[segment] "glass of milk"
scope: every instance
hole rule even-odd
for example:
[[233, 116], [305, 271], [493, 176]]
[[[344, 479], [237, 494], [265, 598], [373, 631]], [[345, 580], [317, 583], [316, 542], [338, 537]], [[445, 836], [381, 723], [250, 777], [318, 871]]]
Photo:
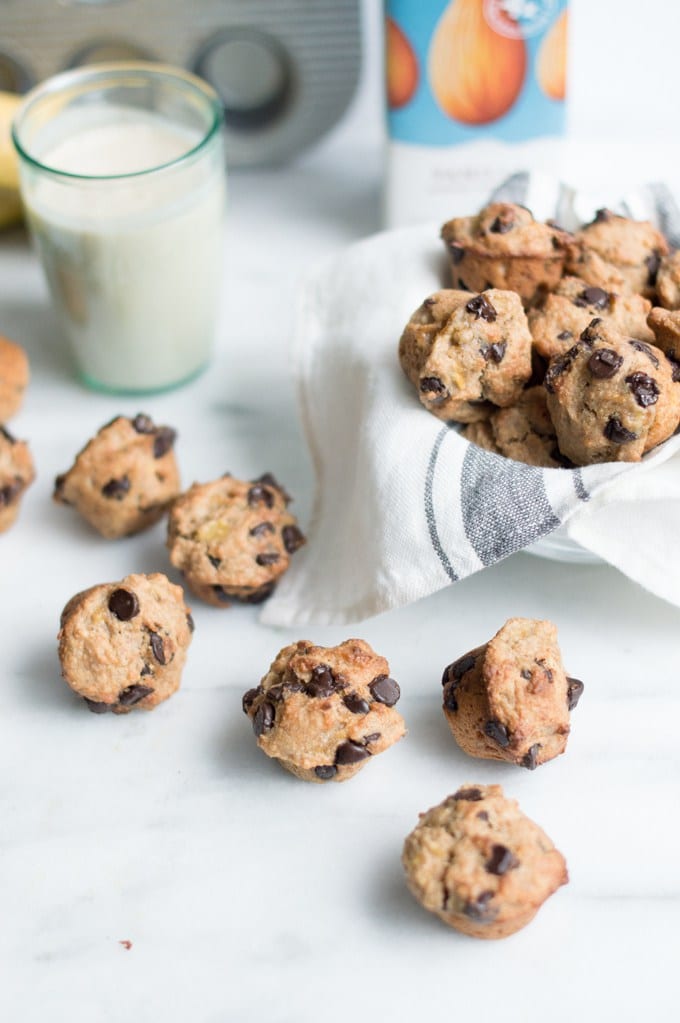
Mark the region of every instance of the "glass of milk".
[[14, 121], [13, 138], [20, 160], [21, 190], [31, 232], [45, 271], [54, 304], [81, 379], [92, 388], [119, 393], [139, 393], [163, 390], [190, 380], [206, 366], [213, 346], [221, 280], [225, 181], [221, 107], [215, 92], [200, 79], [181, 70], [160, 65], [137, 63], [84, 67], [55, 76], [28, 94]]

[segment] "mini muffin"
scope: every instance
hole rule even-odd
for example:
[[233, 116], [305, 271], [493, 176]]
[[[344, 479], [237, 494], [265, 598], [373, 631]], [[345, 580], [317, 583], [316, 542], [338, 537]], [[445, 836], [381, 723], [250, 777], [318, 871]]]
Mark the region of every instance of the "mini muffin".
[[0, 423], [5, 423], [17, 413], [22, 405], [24, 393], [29, 381], [29, 366], [28, 359], [23, 349], [18, 345], [0, 334]]
[[443, 225], [441, 235], [447, 247], [451, 263], [452, 283], [455, 288], [476, 292], [493, 288], [517, 292], [525, 305], [530, 305], [557, 286], [563, 272], [568, 234], [553, 226], [535, 221], [530, 211], [522, 206], [510, 203], [491, 203], [476, 216], [454, 218]]
[[522, 813], [516, 801], [505, 797], [499, 785], [477, 785], [468, 783], [437, 806], [420, 815], [420, 822], [405, 840], [402, 858], [408, 887], [419, 902], [447, 924], [466, 935], [487, 939], [499, 939], [509, 936], [530, 923], [540, 907], [568, 878], [565, 859], [542, 829]]
[[666, 239], [650, 222], [633, 220], [606, 209], [600, 209], [592, 222], [576, 233], [570, 246], [566, 267], [568, 273], [576, 275], [591, 285], [622, 294], [633, 294], [638, 293], [650, 298], [654, 296], [657, 274], [661, 260], [669, 251]]
[[555, 429], [560, 451], [577, 465], [614, 461], [639, 461], [642, 455], [669, 437], [676, 429], [680, 420], [680, 386], [673, 380], [673, 367], [661, 350], [642, 341], [625, 337], [610, 324], [594, 319], [573, 348], [551, 360], [545, 379], [548, 407]]
[[530, 310], [528, 318], [535, 348], [542, 357], [549, 359], [568, 350], [594, 317], [598, 317], [607, 322], [612, 322], [622, 333], [641, 340], [653, 342], [654, 338], [646, 320], [652, 304], [640, 295], [619, 295], [591, 285], [576, 277], [564, 277], [553, 294], [548, 294], [540, 307]]
[[269, 472], [255, 480], [241, 481], [227, 474], [218, 480], [204, 484], [196, 483], [173, 503], [169, 516], [167, 544], [172, 564], [182, 572], [190, 589], [201, 599], [217, 607], [228, 607], [231, 600], [258, 604], [271, 594], [280, 576], [288, 569], [291, 556], [306, 542], [295, 518], [287, 509], [291, 497]]
[[439, 419], [461, 422], [473, 422], [487, 418], [495, 406], [505, 407], [516, 401], [531, 375], [531, 339], [525, 314], [517, 295], [508, 291], [489, 290], [475, 296], [455, 291], [440, 291], [426, 299], [410, 319], [400, 339], [399, 356], [402, 369], [417, 391], [421, 403]]
[[557, 629], [552, 622], [522, 618], [511, 618], [487, 644], [469, 652], [448, 666], [443, 673], [443, 711], [458, 745], [471, 756], [506, 761], [532, 770], [565, 751], [570, 728], [570, 712], [576, 705], [583, 690], [583, 683], [565, 674], [557, 639]]
[[78, 454], [72, 467], [55, 481], [54, 500], [58, 503], [72, 506], [104, 537], [112, 539], [140, 532], [157, 522], [163, 515], [168, 505], [179, 492], [179, 474], [173, 450], [176, 433], [171, 427], [155, 425], [148, 415], [140, 414], [131, 419], [120, 416], [101, 428]]
[[8, 530], [16, 520], [23, 495], [35, 478], [35, 471], [32, 457], [27, 443], [16, 439], [5, 427], [0, 426], [0, 533]]
[[660, 262], [656, 279], [656, 293], [660, 305], [670, 310], [680, 309], [680, 251], [674, 251], [663, 257]]
[[173, 694], [179, 687], [194, 624], [181, 587], [170, 583], [164, 574], [130, 575], [119, 582], [98, 585], [75, 595], [66, 605], [61, 616], [61, 627], [58, 638], [62, 676], [73, 691], [84, 700], [89, 710], [98, 714], [109, 712], [124, 714], [133, 709], [152, 709]]
[[404, 720], [394, 708], [400, 696], [399, 685], [389, 676], [389, 663], [362, 640], [351, 639], [328, 649], [302, 640], [282, 649], [257, 688], [247, 691], [243, 698], [243, 709], [250, 719], [260, 748], [298, 778], [311, 782], [344, 781], [354, 776], [371, 758], [387, 749], [405, 734]]

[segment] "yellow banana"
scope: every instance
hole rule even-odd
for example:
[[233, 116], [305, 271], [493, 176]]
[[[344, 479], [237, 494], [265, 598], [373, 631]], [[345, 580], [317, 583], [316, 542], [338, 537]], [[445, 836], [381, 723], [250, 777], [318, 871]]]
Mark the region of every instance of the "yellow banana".
[[15, 112], [22, 98], [14, 94], [0, 92], [0, 229], [15, 223], [22, 218], [22, 206], [19, 193], [19, 178], [17, 157], [11, 139], [11, 123]]

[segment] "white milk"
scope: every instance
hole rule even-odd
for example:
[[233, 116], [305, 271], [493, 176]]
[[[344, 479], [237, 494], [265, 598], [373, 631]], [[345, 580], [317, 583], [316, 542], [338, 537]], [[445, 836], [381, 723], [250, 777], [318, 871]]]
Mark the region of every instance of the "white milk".
[[[24, 196], [31, 228], [46, 271], [53, 298], [82, 376], [90, 383], [117, 391], [160, 390], [190, 377], [207, 363], [213, 339], [221, 273], [225, 179], [220, 146], [167, 168], [140, 174], [182, 157], [201, 141], [199, 136], [152, 113], [123, 107], [97, 106], [69, 112], [44, 129], [36, 155], [42, 164], [58, 171], [89, 177], [68, 178], [37, 171], [25, 171]], [[119, 180], [101, 180], [106, 175], [133, 175]]]

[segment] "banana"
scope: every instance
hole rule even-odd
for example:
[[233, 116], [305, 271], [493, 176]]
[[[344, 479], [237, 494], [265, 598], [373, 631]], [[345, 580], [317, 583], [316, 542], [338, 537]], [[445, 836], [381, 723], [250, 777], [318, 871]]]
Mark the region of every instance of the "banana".
[[0, 91], [0, 229], [18, 222], [22, 217], [22, 206], [19, 191], [19, 179], [18, 160], [11, 140], [11, 125], [12, 119], [21, 101], [21, 96]]

